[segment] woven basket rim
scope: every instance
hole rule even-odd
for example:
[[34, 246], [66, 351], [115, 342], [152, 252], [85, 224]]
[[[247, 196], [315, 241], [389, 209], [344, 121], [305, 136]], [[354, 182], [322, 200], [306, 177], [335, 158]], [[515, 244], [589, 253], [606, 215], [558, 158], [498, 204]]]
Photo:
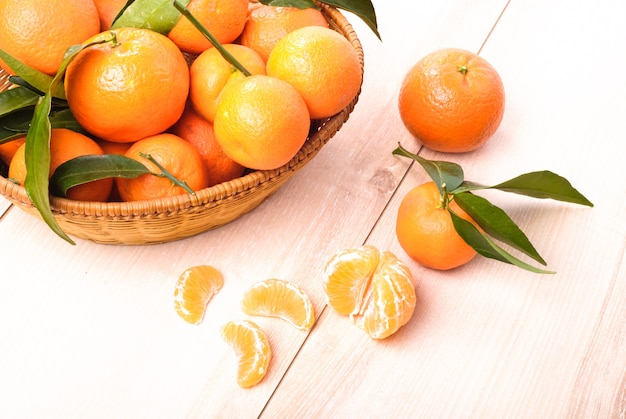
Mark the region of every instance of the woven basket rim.
[[[197, 191], [193, 194], [187, 194], [141, 201], [109, 202], [76, 201], [65, 198], [50, 196], [50, 203], [53, 214], [58, 215], [69, 214], [100, 218], [139, 217], [164, 213], [173, 214], [197, 206], [218, 206], [221, 202], [235, 198], [238, 194], [245, 193], [271, 180], [294, 172], [303, 166], [327, 143], [348, 119], [358, 100], [360, 94], [360, 90], [353, 100], [342, 111], [325, 120], [312, 121], [312, 131], [304, 144], [296, 155], [287, 164], [272, 170], [256, 170], [245, 174], [241, 177]], [[334, 7], [319, 3], [321, 9], [333, 29], [341, 33], [354, 47], [359, 58], [362, 75], [364, 70], [364, 56], [362, 46], [354, 30], [343, 14]], [[0, 193], [19, 206], [34, 208], [24, 187], [16, 184], [3, 176], [0, 176]], [[0, 91], [8, 88], [8, 74], [0, 68]]]

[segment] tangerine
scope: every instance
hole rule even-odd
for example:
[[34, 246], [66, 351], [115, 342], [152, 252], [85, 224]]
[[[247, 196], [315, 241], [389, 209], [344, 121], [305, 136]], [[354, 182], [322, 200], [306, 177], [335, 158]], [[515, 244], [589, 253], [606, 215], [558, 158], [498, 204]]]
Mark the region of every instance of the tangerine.
[[[90, 155], [102, 155], [104, 150], [92, 139], [80, 133], [64, 128], [56, 128], [51, 130], [50, 143], [50, 163], [49, 176], [52, 176], [57, 167], [69, 160], [79, 156]], [[67, 198], [74, 200], [103, 202], [107, 201], [111, 193], [113, 182], [113, 178], [107, 178], [74, 186], [68, 190], [66, 194]], [[16, 151], [9, 167], [8, 177], [13, 179], [23, 186], [26, 178], [27, 171], [25, 159], [25, 152], [26, 144], [24, 143]]]
[[[462, 239], [455, 229], [449, 212], [442, 204], [440, 191], [434, 182], [427, 182], [410, 190], [404, 197], [398, 209], [396, 224], [396, 235], [401, 246], [410, 257], [422, 265], [431, 268], [441, 270], [447, 270], [455, 268], [467, 263], [478, 253]], [[452, 200], [448, 204], [457, 215], [471, 222], [472, 218]]]
[[[220, 44], [226, 44], [234, 42], [240, 35], [244, 27], [248, 11], [248, 0], [191, 0], [187, 5], [187, 9]], [[213, 46], [209, 40], [185, 17], [181, 18], [167, 35], [182, 51], [196, 55]]]
[[353, 100], [360, 90], [362, 79], [362, 60], [350, 42], [340, 34], [329, 28], [317, 26], [307, 26], [293, 31], [283, 37], [274, 47], [267, 61], [267, 74], [288, 82], [301, 94], [305, 101], [312, 119], [321, 119], [333, 116], [342, 110]]
[[189, 70], [183, 54], [173, 42], [165, 36], [151, 30], [134, 28], [122, 28], [103, 32], [86, 42], [102, 41], [102, 43], [85, 48], [68, 65], [65, 78], [65, 87], [68, 104], [74, 116], [81, 126], [96, 137], [115, 142], [133, 142], [164, 131], [176, 122], [184, 110], [189, 88]]
[[269, 170], [277, 168], [289, 162], [298, 152], [308, 137], [311, 122], [306, 104], [298, 92], [288, 83], [279, 79], [263, 75], [253, 75], [232, 83], [222, 92], [222, 96], [217, 108], [214, 124], [216, 138], [224, 151], [229, 157], [245, 167], [258, 170]]
[[169, 131], [192, 144], [198, 151], [203, 159], [207, 170], [208, 180], [208, 186], [213, 186], [240, 177], [245, 171], [244, 167], [227, 156], [217, 141], [215, 136], [213, 124], [204, 118], [195, 111], [189, 103], [180, 119], [177, 122]]
[[269, 341], [266, 335], [260, 327], [254, 322], [247, 320], [242, 320], [238, 321], [230, 321], [221, 327], [220, 332], [223, 339], [233, 350], [237, 358], [237, 383], [244, 388], [251, 387], [257, 384], [264, 378], [267, 373], [271, 359], [272, 353]]
[[188, 142], [179, 137], [169, 133], [162, 133], [138, 141], [131, 146], [126, 153], [126, 157], [132, 158], [142, 163], [155, 174], [143, 174], [135, 178], [116, 178], [120, 198], [124, 201], [148, 200], [158, 198], [178, 195], [188, 193], [185, 189], [175, 184], [170, 179], [156, 175], [162, 172], [147, 156], [149, 156], [157, 162], [168, 172], [177, 179], [186, 183], [188, 187], [195, 191], [206, 188], [208, 184], [208, 177], [204, 163], [198, 151]]
[[93, 0], [98, 12], [99, 17], [100, 21], [100, 31], [104, 31], [109, 30], [114, 20], [122, 9], [126, 6], [127, 0]]
[[0, 144], [0, 158], [5, 164], [9, 165], [14, 155], [17, 150], [25, 141], [26, 135], [19, 137], [7, 142]]
[[469, 51], [451, 48], [447, 48], [430, 53], [417, 62], [406, 74], [401, 85], [398, 102], [401, 119], [411, 134], [418, 139], [429, 149], [444, 152], [468, 152], [478, 148], [491, 138], [501, 123], [505, 106], [505, 94], [502, 81], [496, 70], [483, 58]]
[[[50, 75], [56, 75], [68, 47], [78, 44], [100, 32], [100, 24], [97, 10], [92, 0], [76, 0], [69, 2], [65, 0], [0, 0], [0, 49], [33, 68]], [[1, 66], [11, 73], [7, 65], [0, 61]]]
[[[214, 121], [217, 104], [224, 88], [234, 81], [245, 77], [243, 73], [238, 70], [224, 58], [217, 49], [211, 48], [201, 53], [193, 62], [190, 67], [190, 88], [189, 97], [196, 111], [210, 122]], [[251, 74], [266, 74], [265, 62], [253, 49], [237, 44], [227, 44], [222, 46]]]
[[276, 43], [286, 35], [296, 29], [307, 26], [317, 26], [330, 27], [323, 14], [320, 10], [313, 8], [308, 8], [302, 9], [295, 7], [285, 7], [259, 4], [250, 8], [247, 20], [239, 41], [241, 44], [253, 49], [262, 57], [264, 61], [268, 60], [270, 54]]

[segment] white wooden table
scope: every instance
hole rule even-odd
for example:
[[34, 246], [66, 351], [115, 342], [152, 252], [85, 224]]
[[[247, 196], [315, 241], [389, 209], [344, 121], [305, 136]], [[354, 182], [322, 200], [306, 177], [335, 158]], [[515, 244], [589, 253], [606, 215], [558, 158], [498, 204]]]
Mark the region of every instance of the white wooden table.
[[[357, 18], [350, 16], [364, 47], [366, 66], [362, 96], [348, 122], [311, 163], [253, 212], [224, 227], [181, 241], [155, 246], [104, 246], [81, 240], [73, 247], [58, 238], [41, 222], [0, 198], [0, 418], [74, 418], [293, 417], [624, 418], [626, 414], [626, 191], [624, 180], [626, 93], [624, 47], [626, 39], [626, 2], [619, 0], [587, 2], [527, 0], [435, 1], [375, 0], [382, 43]], [[499, 72], [506, 86], [507, 106], [501, 127], [488, 144], [473, 154], [446, 155], [420, 150], [422, 156], [461, 163], [469, 180], [492, 184], [526, 172], [549, 169], [565, 177], [596, 205], [592, 208], [497, 193], [490, 195], [523, 229], [557, 275], [539, 275], [480, 257], [454, 271], [440, 272], [421, 267], [407, 258], [394, 236], [395, 212], [404, 193], [428, 179], [420, 167], [390, 153], [399, 142], [416, 152], [420, 147], [401, 124], [396, 101], [403, 74], [422, 56], [441, 47], [458, 47], [481, 53]], [[388, 340], [374, 341], [325, 306], [321, 277], [324, 263], [337, 251], [366, 243], [394, 252], [408, 263], [417, 281], [418, 306], [410, 323]], [[236, 385], [234, 355], [219, 337], [218, 327], [228, 320], [245, 317], [238, 308], [242, 292], [255, 281], [273, 277], [290, 280], [308, 291], [319, 317], [310, 334], [273, 319], [254, 319], [267, 331], [275, 356], [263, 383], [245, 391]], [[194, 327], [177, 318], [172, 302], [175, 280], [184, 269], [197, 264], [210, 264], [224, 272], [225, 286], [210, 303], [204, 323]]]

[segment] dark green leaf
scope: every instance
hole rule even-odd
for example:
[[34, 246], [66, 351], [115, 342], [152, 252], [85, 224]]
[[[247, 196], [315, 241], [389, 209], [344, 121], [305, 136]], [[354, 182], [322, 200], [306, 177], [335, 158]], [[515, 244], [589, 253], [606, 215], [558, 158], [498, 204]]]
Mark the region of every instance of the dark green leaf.
[[[149, 29], [166, 35], [171, 30], [181, 17], [180, 13], [174, 6], [172, 0], [136, 0], [126, 7], [126, 8], [113, 24], [111, 29], [116, 29], [124, 27], [132, 27]], [[186, 6], [190, 0], [178, 0]]]
[[323, 0], [323, 3], [345, 10], [354, 14], [364, 21], [379, 39], [382, 39], [378, 31], [377, 20], [374, 7], [370, 0]]
[[76, 157], [64, 163], [57, 168], [50, 180], [50, 184], [51, 190], [54, 195], [65, 197], [68, 190], [72, 187], [85, 183], [111, 177], [134, 178], [146, 174], [152, 173], [142, 164], [136, 160], [120, 155], [109, 154], [105, 155], [93, 155]]
[[[34, 108], [26, 108], [13, 113], [4, 117], [0, 118], [0, 144], [13, 137], [25, 134], [30, 127], [34, 112]], [[65, 128], [79, 132], [86, 133], [84, 129], [80, 126], [69, 109], [63, 109], [59, 110], [52, 110], [49, 117], [51, 128]]]
[[454, 200], [487, 234], [500, 241], [507, 244], [520, 251], [542, 264], [546, 265], [545, 261], [540, 255], [523, 232], [503, 210], [492, 204], [484, 198], [465, 191], [464, 193], [454, 194]]
[[572, 186], [568, 180], [550, 171], [538, 171], [524, 174], [510, 180], [491, 187], [491, 188], [537, 198], [548, 199], [546, 198], [562, 201], [593, 207], [593, 204]]
[[22, 87], [17, 87], [0, 92], [0, 117], [7, 115], [27, 107], [34, 107], [36, 104], [40, 96], [26, 88]]
[[424, 169], [438, 187], [441, 194], [442, 190], [442, 186], [445, 185], [447, 191], [449, 192], [453, 191], [463, 183], [464, 175], [462, 168], [457, 164], [445, 161], [434, 161], [425, 159], [404, 149], [400, 143], [398, 147], [391, 153], [395, 155], [399, 155], [410, 158], [418, 162]]
[[552, 274], [556, 272], [539, 269], [516, 258], [500, 247], [490, 239], [475, 226], [470, 222], [456, 215], [453, 211], [449, 211], [455, 228], [458, 233], [463, 239], [467, 243], [481, 255], [485, 257], [514, 265], [521, 268], [535, 273]]
[[1, 49], [0, 50], [0, 57], [8, 66], [12, 68], [15, 73], [31, 86], [40, 91], [43, 92], [50, 90], [52, 96], [65, 99], [65, 92], [62, 84], [58, 84], [54, 88], [50, 89], [53, 77], [50, 76], [35, 69], [18, 60]]
[[318, 5], [312, 0], [260, 0], [259, 2], [266, 5], [278, 7], [295, 7], [300, 9], [313, 8], [319, 9]]

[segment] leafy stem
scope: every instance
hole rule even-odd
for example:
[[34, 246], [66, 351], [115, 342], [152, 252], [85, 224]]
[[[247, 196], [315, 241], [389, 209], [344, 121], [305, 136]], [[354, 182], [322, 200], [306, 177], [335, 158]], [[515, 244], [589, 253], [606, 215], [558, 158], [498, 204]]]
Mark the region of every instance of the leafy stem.
[[149, 154], [139, 153], [140, 156], [146, 158], [156, 166], [162, 173], [153, 173], [154, 175], [167, 178], [173, 183], [178, 186], [182, 188], [186, 191], [191, 194], [195, 194], [195, 191], [188, 186], [184, 181], [178, 179], [168, 171], [155, 159]]

